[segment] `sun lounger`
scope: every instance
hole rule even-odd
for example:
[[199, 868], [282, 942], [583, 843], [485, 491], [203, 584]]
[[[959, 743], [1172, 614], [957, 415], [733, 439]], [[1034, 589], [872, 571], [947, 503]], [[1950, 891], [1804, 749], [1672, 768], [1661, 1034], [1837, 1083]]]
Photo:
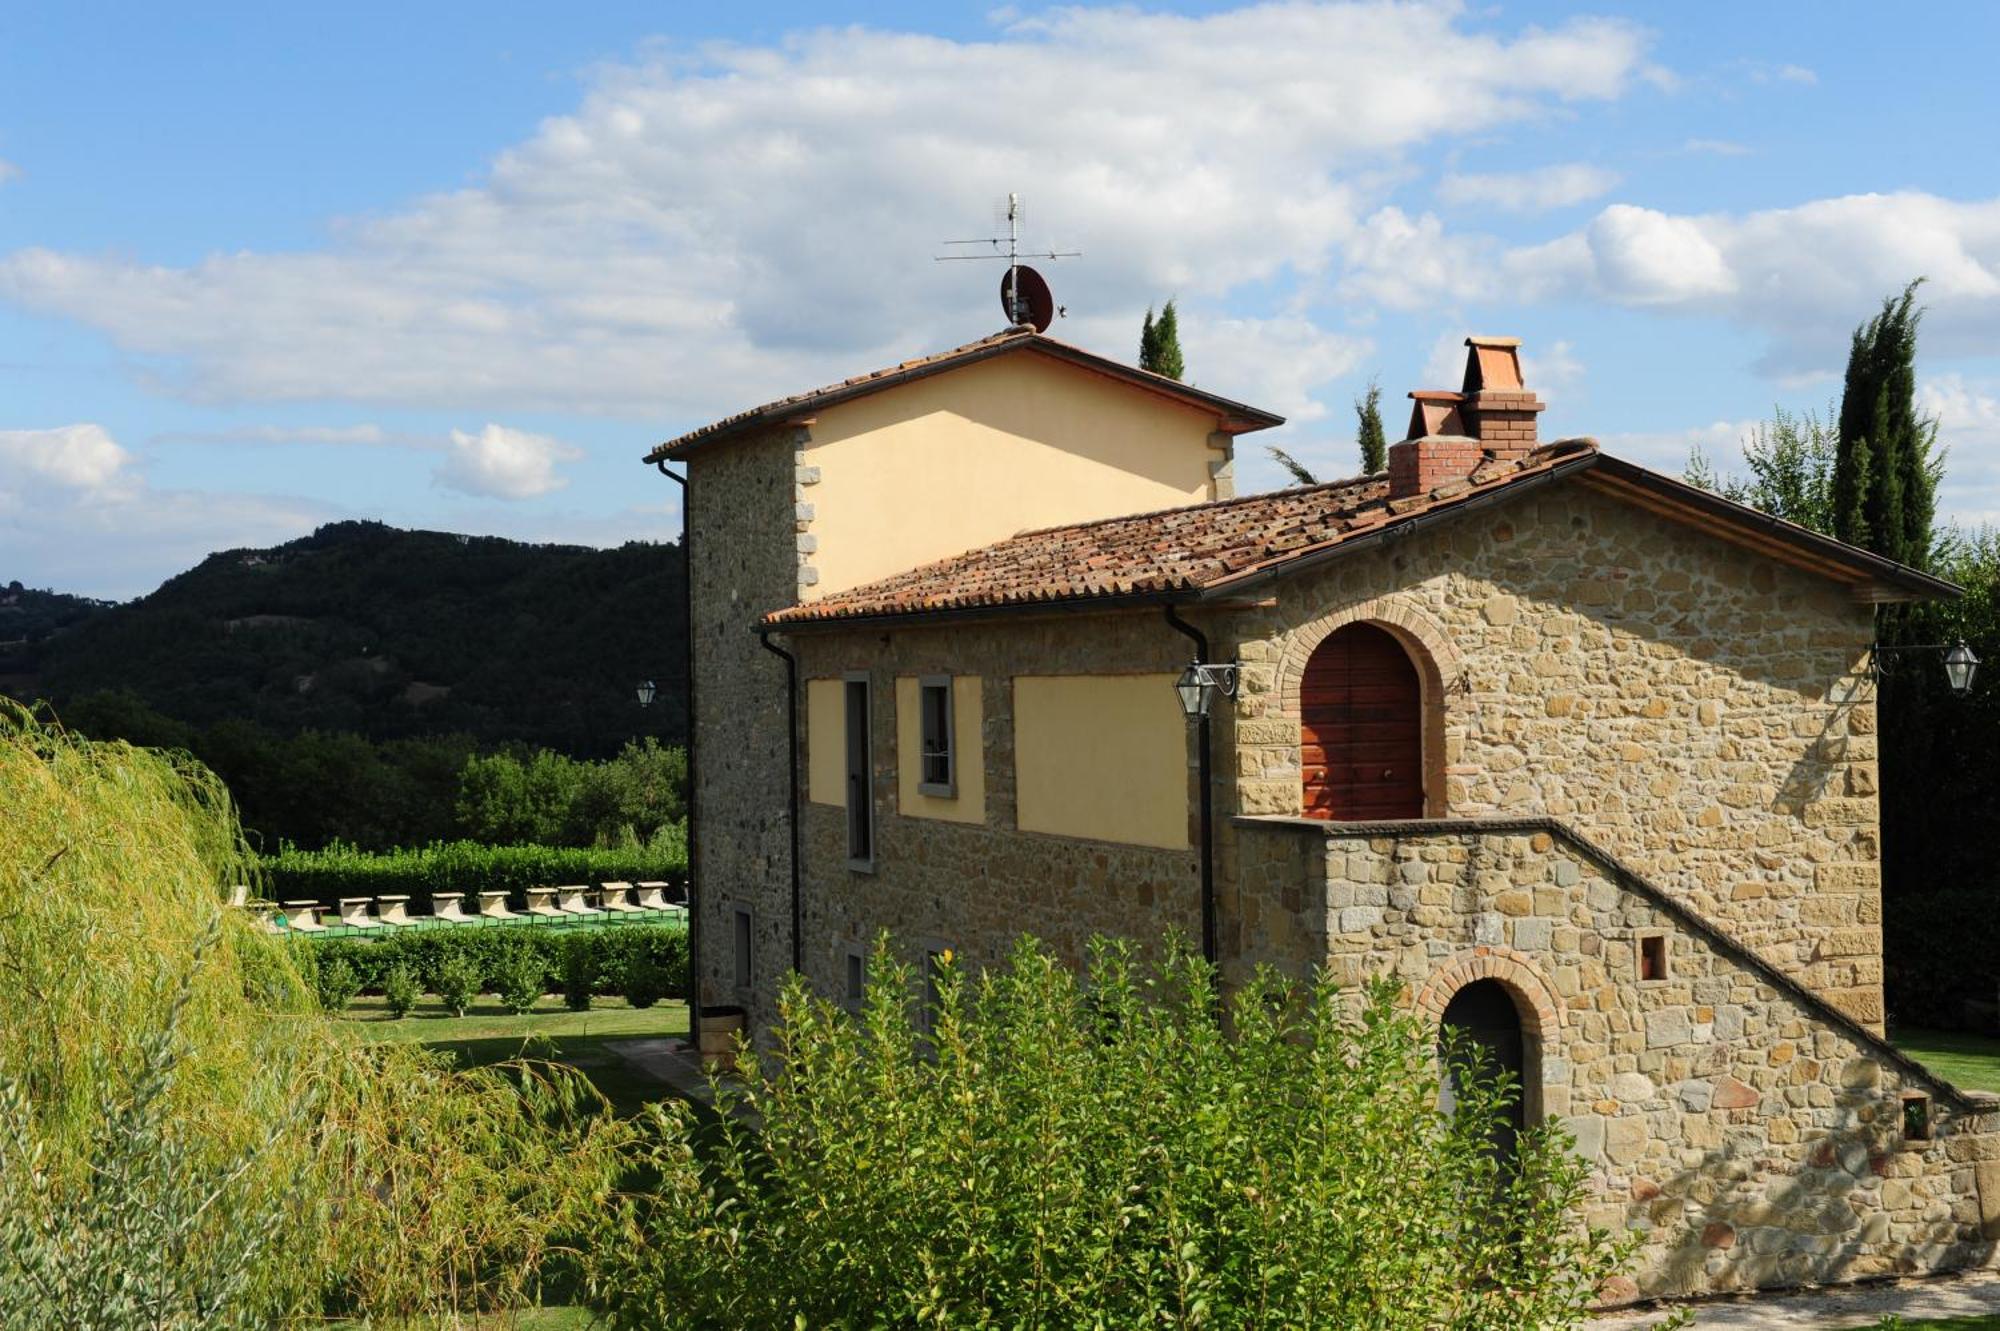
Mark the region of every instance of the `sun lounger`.
[[472, 918], [464, 913], [464, 902], [462, 894], [450, 894], [433, 897], [433, 915], [437, 920], [456, 923], [466, 922]]
[[238, 884], [231, 887], [228, 899], [228, 905], [233, 908], [244, 908], [249, 902], [249, 886], [244, 884]]
[[644, 913], [644, 908], [631, 903], [630, 896], [632, 889], [632, 883], [620, 881], [610, 881], [602, 884], [601, 905], [605, 911], [619, 913]]
[[507, 890], [483, 890], [479, 894], [481, 904], [480, 913], [483, 917], [497, 919], [508, 919], [517, 918], [517, 914], [508, 908], [507, 901], [509, 894]]
[[636, 884], [638, 906], [642, 909], [654, 911], [667, 911], [675, 908], [666, 895], [671, 890], [671, 885], [663, 881], [643, 881]]
[[556, 888], [557, 904], [563, 912], [575, 915], [590, 915], [603, 913], [600, 909], [590, 903], [588, 899], [593, 890], [586, 885], [567, 885]]
[[364, 929], [377, 927], [380, 922], [373, 917], [370, 910], [372, 899], [366, 897], [340, 898], [340, 924], [344, 926]]
[[302, 932], [317, 932], [326, 929], [318, 920], [320, 904], [316, 899], [283, 902], [286, 928]]
[[387, 925], [404, 925], [410, 922], [406, 909], [409, 899], [408, 895], [385, 895], [377, 898], [377, 917], [380, 923]]
[[567, 913], [553, 903], [557, 889], [544, 887], [527, 889], [528, 914], [536, 916], [551, 917], [563, 917]]

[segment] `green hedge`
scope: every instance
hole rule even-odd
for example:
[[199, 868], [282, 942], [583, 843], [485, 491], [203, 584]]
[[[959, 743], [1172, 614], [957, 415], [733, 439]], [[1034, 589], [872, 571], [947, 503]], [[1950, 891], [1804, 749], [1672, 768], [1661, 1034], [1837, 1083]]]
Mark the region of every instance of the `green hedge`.
[[1991, 888], [1980, 887], [1893, 898], [1884, 904], [1885, 998], [1892, 1024], [1958, 1029], [1990, 1029], [2000, 977], [2000, 918]]
[[391, 968], [399, 962], [408, 966], [425, 992], [434, 992], [441, 966], [449, 956], [467, 957], [478, 969], [482, 990], [493, 991], [500, 981], [504, 961], [523, 952], [541, 958], [544, 993], [560, 989], [566, 961], [573, 951], [594, 978], [594, 993], [623, 994], [629, 969], [637, 962], [650, 962], [663, 976], [667, 994], [685, 993], [688, 970], [687, 934], [680, 925], [662, 924], [552, 930], [444, 929], [399, 933], [378, 939], [299, 939], [311, 973], [342, 962], [353, 972], [363, 992], [379, 993]]
[[471, 841], [441, 842], [422, 847], [375, 854], [341, 844], [312, 852], [289, 846], [260, 862], [263, 895], [277, 901], [316, 899], [331, 909], [343, 897], [408, 895], [412, 914], [431, 913], [433, 897], [447, 893], [509, 890], [517, 907], [524, 904], [522, 893], [529, 888], [621, 881], [659, 880], [684, 887], [688, 879], [684, 825], [677, 834], [655, 839], [654, 848], [567, 848], [535, 845], [493, 846]]

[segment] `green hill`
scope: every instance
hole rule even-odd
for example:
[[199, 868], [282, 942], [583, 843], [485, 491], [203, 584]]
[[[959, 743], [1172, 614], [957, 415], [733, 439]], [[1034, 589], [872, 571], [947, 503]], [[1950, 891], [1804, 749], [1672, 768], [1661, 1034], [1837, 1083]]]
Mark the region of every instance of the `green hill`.
[[[36, 626], [37, 640], [17, 647], [11, 691], [100, 715], [137, 701], [168, 719], [201, 729], [240, 720], [281, 735], [316, 729], [385, 740], [452, 733], [486, 746], [521, 744], [587, 757], [610, 756], [631, 738], [650, 734], [675, 744], [684, 736], [679, 546], [635, 543], [607, 550], [392, 528], [373, 522], [344, 522], [275, 548], [221, 551], [137, 601], [111, 606], [48, 593], [14, 592], [23, 626]], [[644, 677], [658, 680], [660, 701], [647, 710], [636, 706], [632, 688]], [[14, 634], [0, 605], [0, 640]]]

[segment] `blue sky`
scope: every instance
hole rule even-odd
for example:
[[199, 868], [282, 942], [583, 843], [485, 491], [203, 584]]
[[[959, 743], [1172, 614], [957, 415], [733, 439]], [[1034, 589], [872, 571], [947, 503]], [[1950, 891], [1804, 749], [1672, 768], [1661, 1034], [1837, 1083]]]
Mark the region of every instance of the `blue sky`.
[[[0, 578], [116, 597], [141, 593], [214, 549], [284, 540], [337, 517], [605, 544], [677, 533], [676, 494], [635, 460], [655, 440], [761, 400], [995, 330], [994, 272], [930, 261], [941, 239], [984, 232], [1009, 188], [1028, 198], [1030, 239], [1085, 251], [1048, 274], [1070, 313], [1057, 336], [1129, 357], [1146, 304], [1178, 295], [1191, 378], [1293, 418], [1277, 441], [1329, 475], [1352, 468], [1352, 396], [1377, 375], [1396, 430], [1408, 388], [1451, 385], [1466, 332], [1521, 335], [1531, 383], [1550, 402], [1543, 437], [1589, 433], [1623, 454], [1677, 471], [1696, 442], [1727, 465], [1744, 430], [1773, 407], [1822, 408], [1836, 391], [1848, 331], [1909, 277], [1929, 277], [1921, 389], [1953, 453], [1944, 509], [1965, 523], [2000, 521], [2000, 189], [1989, 139], [2000, 97], [1966, 62], [2000, 47], [2000, 11], [1989, 5], [1864, 6], [1312, 5], [961, 9], [899, 4], [738, 7], [486, 4], [176, 7], [14, 3], [0, 10]], [[1281, 480], [1254, 447], [1238, 465], [1248, 486]]]

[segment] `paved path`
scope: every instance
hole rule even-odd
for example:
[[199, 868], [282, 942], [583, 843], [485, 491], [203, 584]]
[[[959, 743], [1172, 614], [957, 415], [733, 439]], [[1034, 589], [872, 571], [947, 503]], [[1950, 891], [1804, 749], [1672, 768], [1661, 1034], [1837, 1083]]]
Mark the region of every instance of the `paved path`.
[[[1822, 1331], [1872, 1327], [1883, 1317], [1892, 1313], [1913, 1324], [1928, 1319], [1985, 1315], [2000, 1317], [2000, 1273], [1989, 1272], [1792, 1294], [1721, 1300], [1694, 1305], [1696, 1331]], [[1588, 1324], [1589, 1331], [1635, 1331], [1658, 1324], [1666, 1315], [1658, 1310], [1640, 1314], [1621, 1313], [1598, 1318]]]

